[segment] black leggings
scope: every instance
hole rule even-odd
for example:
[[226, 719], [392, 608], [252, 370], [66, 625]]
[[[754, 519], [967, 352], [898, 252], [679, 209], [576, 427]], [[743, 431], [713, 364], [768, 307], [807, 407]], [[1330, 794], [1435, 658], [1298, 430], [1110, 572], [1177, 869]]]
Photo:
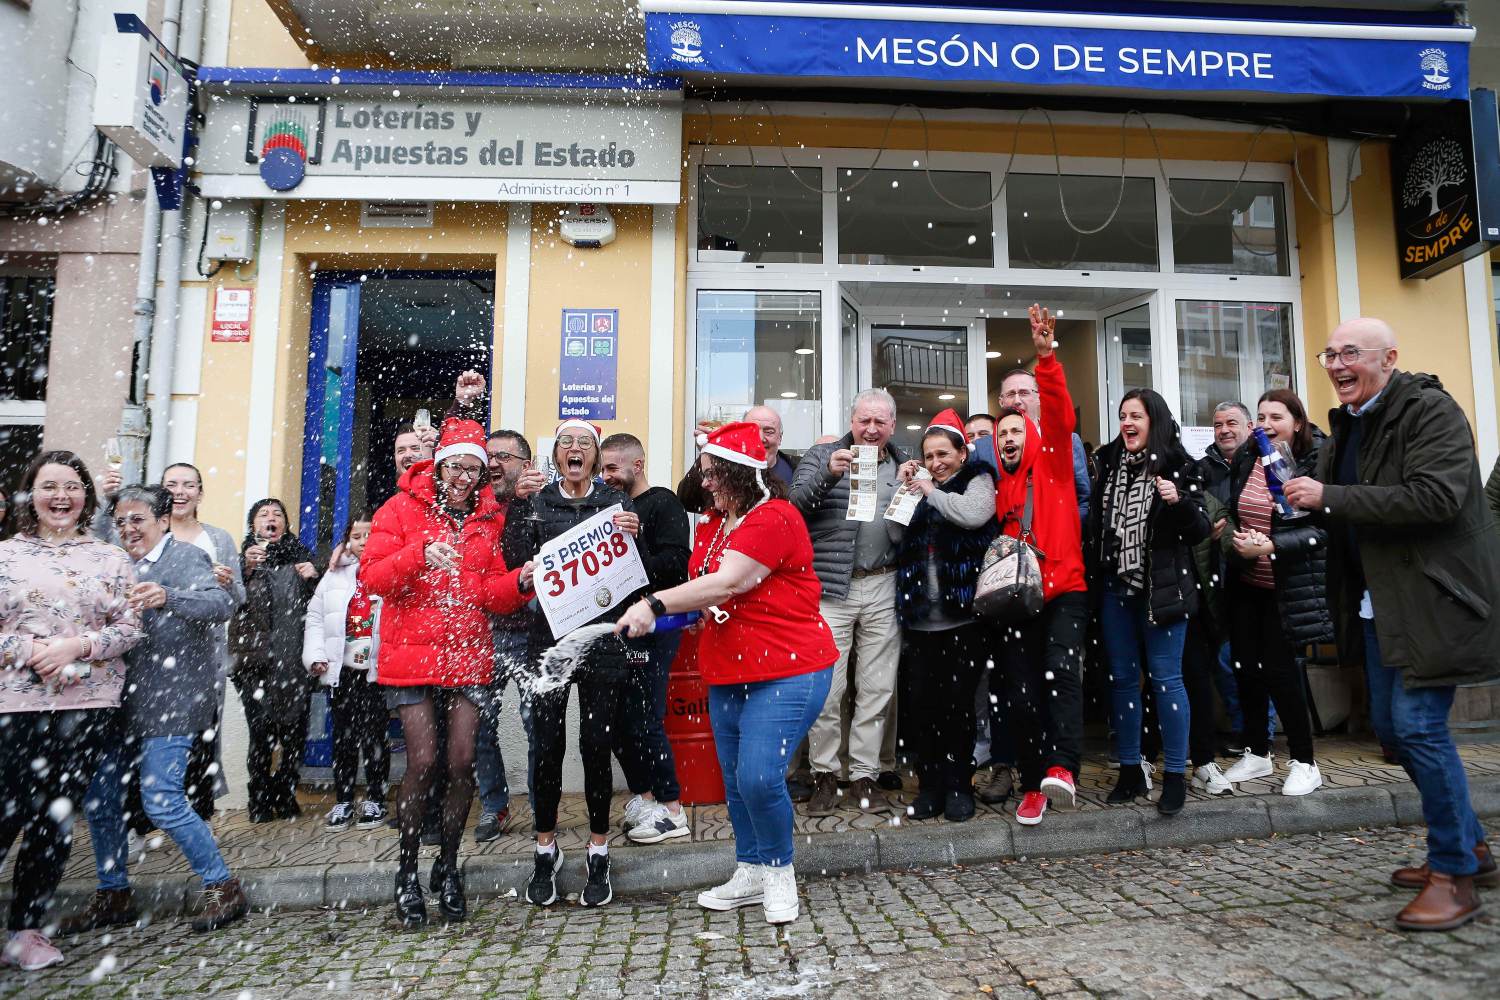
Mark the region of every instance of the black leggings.
[[1183, 679], [1188, 698], [1190, 711], [1189, 758], [1195, 768], [1215, 762], [1217, 747], [1216, 707], [1213, 680], [1219, 654], [1219, 645], [1204, 624], [1201, 616], [1194, 616], [1189, 621], [1184, 648]]
[[[620, 709], [622, 701], [620, 688], [626, 682], [585, 677], [576, 680], [580, 712], [580, 755], [584, 769], [586, 801], [591, 834], [602, 835], [608, 834], [613, 781], [611, 754], [612, 735], [624, 721]], [[554, 832], [561, 793], [562, 771], [565, 752], [565, 727], [570, 688], [566, 687], [534, 698], [532, 704], [532, 722], [536, 756], [534, 788], [532, 792], [535, 832], [544, 834]]]
[[360, 758], [364, 756], [367, 800], [384, 803], [389, 772], [389, 753], [386, 736], [389, 713], [382, 688], [362, 670], [347, 670], [342, 673], [339, 684], [331, 690], [333, 722], [333, 771], [337, 802], [348, 803], [353, 801]]
[[118, 744], [115, 709], [0, 713], [0, 855], [6, 854], [19, 835], [21, 843], [15, 859], [8, 929], [14, 931], [40, 928], [47, 908], [66, 867], [72, 844], [73, 815], [53, 819], [51, 805], [60, 799], [72, 803], [72, 813], [82, 812], [84, 797], [106, 747]]
[[1259, 757], [1270, 754], [1269, 707], [1273, 699], [1287, 739], [1291, 759], [1305, 763], [1314, 762], [1313, 737], [1301, 670], [1293, 646], [1287, 641], [1275, 591], [1234, 582], [1228, 590], [1231, 616], [1231, 652], [1243, 715], [1243, 735], [1247, 748]]
[[922, 790], [932, 794], [971, 789], [974, 767], [975, 691], [989, 659], [985, 644], [989, 634], [985, 626], [977, 623], [939, 631], [906, 630], [910, 659], [915, 664], [920, 681], [916, 686], [917, 747]]
[[[406, 743], [406, 770], [399, 792], [399, 822], [400, 828], [399, 875], [416, 874], [425, 806], [431, 785], [439, 773], [446, 773], [447, 787], [442, 816], [441, 861], [451, 870], [456, 869], [458, 848], [475, 791], [475, 742], [481, 710], [459, 691], [436, 688], [420, 702], [398, 708]], [[446, 768], [441, 768], [438, 761], [440, 745], [436, 726], [440, 713], [447, 721]]]

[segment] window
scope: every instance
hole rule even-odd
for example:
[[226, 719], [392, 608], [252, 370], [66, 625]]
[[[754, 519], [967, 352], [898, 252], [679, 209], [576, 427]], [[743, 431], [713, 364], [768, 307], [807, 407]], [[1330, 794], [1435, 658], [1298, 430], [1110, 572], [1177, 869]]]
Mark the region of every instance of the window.
[[1081, 269], [1157, 271], [1159, 263], [1154, 181], [1150, 178], [1129, 178], [1083, 175], [1012, 174], [1007, 182], [1006, 197], [1010, 264], [1017, 268]]
[[993, 223], [989, 174], [939, 171], [929, 173], [919, 170], [870, 170], [842, 169], [837, 172], [839, 262], [849, 264], [887, 264], [915, 266], [991, 266], [994, 259]]
[[739, 420], [750, 406], [765, 405], [781, 413], [784, 427], [783, 447], [794, 452], [808, 447], [818, 434], [820, 403], [820, 365], [821, 295], [817, 292], [788, 292], [705, 290], [697, 294], [697, 418], [723, 422]]
[[20, 475], [33, 456], [41, 449], [47, 384], [47, 373], [56, 279], [49, 274], [23, 273], [0, 274], [0, 489], [9, 495], [17, 488]]
[[796, 172], [784, 167], [704, 165], [699, 170], [698, 201], [698, 260], [705, 262], [758, 263], [820, 263], [822, 259], [822, 169], [816, 167], [798, 168]]
[[1180, 422], [1185, 426], [1211, 426], [1214, 409], [1221, 401], [1242, 401], [1254, 411], [1256, 400], [1264, 391], [1275, 388], [1295, 388], [1292, 381], [1291, 305], [1284, 303], [1199, 301], [1181, 300], [1177, 301], [1178, 350], [1180, 369], [1181, 407]]
[[1233, 181], [1172, 179], [1172, 235], [1176, 271], [1191, 273], [1265, 275], [1288, 275], [1289, 269], [1283, 189], [1280, 183], [1243, 181], [1237, 187]]
[[897, 423], [892, 441], [910, 457], [920, 458], [920, 442], [927, 427], [938, 413], [951, 407], [961, 415], [968, 413], [968, 328], [875, 325], [871, 332], [874, 384], [888, 390], [895, 400]]

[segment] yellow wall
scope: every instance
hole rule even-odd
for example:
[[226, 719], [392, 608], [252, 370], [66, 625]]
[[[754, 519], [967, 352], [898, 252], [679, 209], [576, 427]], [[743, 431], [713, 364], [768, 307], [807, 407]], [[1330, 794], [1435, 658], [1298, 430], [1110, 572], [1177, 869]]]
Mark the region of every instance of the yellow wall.
[[[228, 65], [249, 67], [308, 68], [312, 63], [267, 0], [233, 0], [231, 17]], [[275, 0], [286, 11], [291, 10], [284, 0]]]
[[648, 400], [653, 376], [672, 377], [672, 373], [650, 372], [651, 210], [649, 206], [611, 206], [617, 233], [615, 241], [604, 248], [580, 250], [564, 244], [556, 233], [557, 223], [564, 205], [534, 205], [532, 212], [532, 226], [525, 432], [533, 439], [551, 435], [559, 421], [558, 408], [562, 308], [618, 308], [619, 316], [617, 420], [600, 422], [604, 435], [624, 430], [648, 442]]
[[259, 303], [253, 302], [251, 341], [236, 343], [214, 343], [209, 339], [215, 291], [221, 287], [255, 287], [256, 281], [253, 265], [242, 267], [243, 279], [228, 264], [206, 283], [208, 291], [205, 325], [200, 334], [203, 340], [198, 417], [194, 447], [195, 463], [203, 474], [205, 495], [199, 510], [203, 522], [224, 528], [237, 539], [241, 534], [248, 505], [261, 498], [244, 496], [246, 461], [246, 425], [251, 389], [251, 355], [255, 338], [276, 335], [276, 317], [259, 310]]

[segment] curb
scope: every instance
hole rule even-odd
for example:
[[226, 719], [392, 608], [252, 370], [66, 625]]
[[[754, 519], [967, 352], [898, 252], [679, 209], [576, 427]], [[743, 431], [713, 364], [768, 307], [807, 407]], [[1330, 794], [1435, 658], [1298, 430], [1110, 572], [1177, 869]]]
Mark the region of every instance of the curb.
[[[925, 867], [948, 867], [1033, 857], [1062, 857], [1161, 847], [1204, 845], [1242, 839], [1422, 823], [1420, 800], [1414, 787], [1406, 784], [1326, 789], [1305, 797], [1249, 796], [1191, 801], [1178, 816], [1166, 819], [1149, 806], [1129, 806], [1060, 815], [1036, 827], [1020, 826], [1009, 813], [1003, 819], [968, 823], [892, 827], [877, 831], [850, 831], [798, 836], [796, 866], [803, 878]], [[255, 909], [266, 911], [328, 907], [384, 906], [391, 902], [393, 871], [389, 862], [280, 867], [239, 873]], [[611, 873], [616, 894], [676, 893], [723, 883], [732, 873], [736, 862], [729, 841], [675, 845], [655, 850], [631, 847], [615, 853], [626, 862]], [[526, 857], [473, 856], [464, 861], [465, 883], [471, 899], [521, 894], [532, 870]], [[196, 900], [197, 879], [188, 873], [139, 878], [132, 883], [141, 906], [160, 915], [187, 912]], [[1470, 777], [1470, 797], [1480, 817], [1500, 815], [1500, 776]], [[70, 880], [59, 886], [53, 912], [70, 912], [87, 904], [95, 886], [90, 880]], [[559, 877], [560, 892], [571, 895], [583, 889], [583, 867], [573, 852]]]

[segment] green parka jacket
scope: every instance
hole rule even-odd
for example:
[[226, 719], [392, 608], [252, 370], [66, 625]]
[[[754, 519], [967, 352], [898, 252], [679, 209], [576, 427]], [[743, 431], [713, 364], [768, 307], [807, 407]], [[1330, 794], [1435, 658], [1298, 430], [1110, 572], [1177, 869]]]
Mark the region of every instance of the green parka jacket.
[[[1363, 663], [1364, 644], [1359, 612], [1361, 596], [1348, 576], [1348, 529], [1353, 529], [1373, 605], [1375, 626], [1385, 665], [1402, 669], [1406, 688], [1475, 683], [1500, 676], [1500, 537], [1486, 501], [1471, 430], [1462, 410], [1433, 375], [1395, 371], [1372, 410], [1357, 419], [1340, 407], [1330, 412], [1331, 441], [1321, 451], [1317, 477], [1323, 484], [1323, 517], [1329, 529], [1328, 592], [1342, 657]], [[1357, 485], [1336, 485], [1340, 454], [1355, 419], [1365, 421], [1357, 459]]]

